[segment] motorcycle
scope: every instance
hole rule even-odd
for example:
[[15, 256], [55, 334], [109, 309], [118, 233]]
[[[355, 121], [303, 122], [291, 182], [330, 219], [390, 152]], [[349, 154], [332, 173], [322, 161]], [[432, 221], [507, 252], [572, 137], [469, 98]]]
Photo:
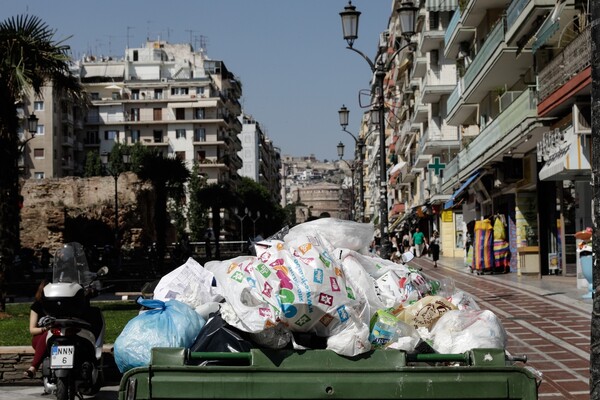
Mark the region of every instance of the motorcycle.
[[39, 320], [39, 324], [48, 328], [47, 343], [47, 353], [42, 362], [42, 373], [45, 393], [55, 393], [57, 400], [73, 400], [76, 396], [80, 398], [84, 395], [95, 395], [103, 385], [102, 359], [105, 325], [104, 317], [98, 308], [90, 306], [90, 299], [99, 293], [99, 278], [108, 273], [108, 267], [102, 267], [95, 273], [89, 271], [88, 265], [83, 246], [74, 242], [66, 244], [55, 252], [52, 281], [43, 288], [42, 304], [47, 315]]

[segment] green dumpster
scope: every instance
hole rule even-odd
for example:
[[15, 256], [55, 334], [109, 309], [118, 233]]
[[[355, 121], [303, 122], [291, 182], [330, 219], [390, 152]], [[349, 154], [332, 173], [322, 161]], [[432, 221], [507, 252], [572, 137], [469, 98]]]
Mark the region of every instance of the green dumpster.
[[537, 399], [538, 382], [535, 374], [525, 368], [507, 363], [504, 349], [475, 349], [464, 354], [425, 354], [413, 355], [391, 350], [377, 350], [352, 358], [344, 357], [327, 350], [252, 350], [248, 353], [193, 353], [181, 348], [155, 348], [152, 352], [152, 360], [150, 366], [131, 369], [124, 374], [120, 383], [119, 400], [148, 399], [407, 399]]

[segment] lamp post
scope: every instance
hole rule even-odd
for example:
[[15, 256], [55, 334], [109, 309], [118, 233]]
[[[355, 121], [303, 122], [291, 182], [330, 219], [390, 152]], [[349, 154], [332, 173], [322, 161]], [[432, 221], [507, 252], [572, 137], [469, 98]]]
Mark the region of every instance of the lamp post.
[[[355, 184], [354, 180], [357, 161], [355, 159], [352, 164], [348, 163], [347, 161], [343, 159], [345, 145], [341, 142], [337, 145], [337, 151], [339, 160], [344, 162], [348, 166], [351, 171], [352, 181], [351, 202], [352, 206], [350, 216], [350, 220], [355, 220], [354, 216], [355, 204]], [[360, 162], [357, 163], [360, 164]]]
[[[114, 181], [114, 196], [115, 204], [114, 227], [114, 241], [116, 256], [116, 260], [118, 264], [119, 260], [120, 246], [119, 233], [119, 226], [118, 193], [118, 179], [120, 175], [123, 171], [122, 167], [116, 166], [111, 163], [111, 167], [109, 167], [109, 155], [107, 152], [103, 152], [100, 156], [102, 164], [106, 172], [113, 177]], [[122, 161], [123, 165], [127, 166], [130, 162], [130, 155], [127, 153], [122, 153]]]
[[385, 115], [384, 77], [390, 69], [394, 58], [403, 50], [412, 45], [409, 38], [414, 34], [416, 16], [419, 9], [410, 1], [404, 1], [397, 10], [402, 34], [407, 43], [395, 51], [388, 59], [384, 61], [385, 49], [383, 45], [379, 47], [375, 62], [371, 61], [363, 52], [353, 48], [354, 41], [358, 38], [359, 13], [349, 0], [348, 4], [340, 14], [342, 22], [343, 35], [348, 44], [347, 48], [357, 53], [367, 61], [375, 78], [375, 101], [373, 110], [379, 111], [379, 138], [380, 146], [379, 151], [380, 171], [380, 214], [381, 258], [388, 258], [391, 250], [388, 235], [388, 216], [386, 170]]
[[24, 140], [20, 141], [18, 149], [18, 157], [16, 158], [17, 166], [17, 171], [18, 169], [19, 159], [23, 156], [23, 152], [28, 142], [34, 138], [37, 132], [38, 122], [39, 121], [35, 113], [31, 113], [27, 119], [27, 130], [31, 136]]
[[[339, 121], [343, 131], [349, 134], [354, 139], [359, 158], [358, 166], [359, 170], [359, 198], [360, 206], [359, 211], [360, 215], [359, 218], [360, 222], [364, 222], [364, 177], [363, 168], [364, 160], [365, 140], [374, 130], [369, 131], [365, 136], [359, 136], [355, 135], [346, 129], [349, 123], [349, 110], [343, 105], [338, 112], [339, 114]], [[371, 119], [374, 118], [372, 114]]]
[[253, 222], [253, 241], [256, 237], [256, 229], [255, 231], [256, 222], [259, 218], [260, 220], [260, 211], [256, 211], [256, 218], [253, 218], [250, 214], [250, 217]]
[[243, 251], [244, 242], [243, 227], [243, 221], [248, 215], [248, 210], [247, 206], [244, 210], [244, 213], [242, 217], [238, 214], [238, 210], [237, 206], [234, 210], [235, 215], [240, 221], [240, 226], [241, 234], [240, 232], [241, 250]]

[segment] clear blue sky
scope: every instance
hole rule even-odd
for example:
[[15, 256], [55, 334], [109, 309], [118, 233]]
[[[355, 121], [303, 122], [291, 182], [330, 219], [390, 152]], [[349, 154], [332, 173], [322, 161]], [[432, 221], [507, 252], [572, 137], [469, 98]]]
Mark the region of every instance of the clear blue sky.
[[[159, 38], [172, 43], [192, 43], [196, 49], [203, 37], [209, 58], [224, 61], [229, 70], [242, 80], [243, 88], [242, 104], [245, 111], [261, 123], [267, 134], [284, 155], [300, 156], [313, 154], [321, 160], [337, 158], [336, 145], [340, 140], [346, 145], [345, 159], [353, 156], [354, 140], [340, 129], [337, 110], [344, 104], [351, 110], [349, 131], [356, 133], [363, 110], [358, 105], [358, 91], [368, 88], [372, 73], [367, 62], [357, 54], [347, 49], [342, 34], [339, 12], [348, 4], [347, 0], [205, 0], [190, 1], [122, 0], [83, 1], [61, 0], [4, 0], [2, 7], [2, 19], [20, 14], [31, 14], [41, 17], [56, 33], [56, 39], [65, 39], [76, 58], [86, 54], [124, 56], [125, 46], [141, 47], [147, 38], [153, 40]], [[361, 11], [359, 37], [354, 46], [373, 59], [379, 33], [387, 27], [393, 0], [354, 0], [353, 4]]]

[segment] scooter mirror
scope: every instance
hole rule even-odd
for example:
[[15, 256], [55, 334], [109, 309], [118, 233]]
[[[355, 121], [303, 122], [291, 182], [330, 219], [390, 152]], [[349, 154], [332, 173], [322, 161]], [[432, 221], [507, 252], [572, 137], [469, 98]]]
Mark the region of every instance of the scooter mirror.
[[97, 276], [100, 277], [108, 274], [109, 270], [108, 267], [104, 266], [97, 271]]
[[414, 255], [412, 252], [408, 251], [408, 252], [403, 253], [401, 257], [403, 263], [407, 263], [411, 261], [414, 257]]

